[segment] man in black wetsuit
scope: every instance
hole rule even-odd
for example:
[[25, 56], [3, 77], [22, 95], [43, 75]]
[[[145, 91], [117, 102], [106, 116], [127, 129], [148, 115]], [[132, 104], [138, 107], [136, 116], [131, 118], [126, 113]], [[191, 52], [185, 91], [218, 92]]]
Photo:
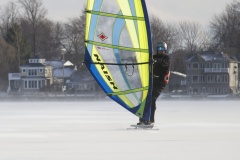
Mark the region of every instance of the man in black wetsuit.
[[152, 124], [155, 122], [155, 118], [156, 102], [157, 98], [158, 98], [165, 87], [168, 83], [170, 74], [170, 58], [167, 54], [167, 44], [164, 42], [159, 42], [157, 46], [157, 52], [154, 56], [153, 54], [153, 82], [152, 99], [151, 114], [150, 121], [146, 121], [140, 118], [139, 123], [136, 124], [139, 125], [147, 125]]

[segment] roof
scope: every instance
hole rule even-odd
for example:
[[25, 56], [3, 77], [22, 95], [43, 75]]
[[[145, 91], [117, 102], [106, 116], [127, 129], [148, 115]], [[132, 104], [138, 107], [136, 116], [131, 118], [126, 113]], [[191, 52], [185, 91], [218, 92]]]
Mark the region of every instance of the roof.
[[195, 55], [191, 57], [186, 61], [188, 62], [202, 62], [206, 60], [201, 56], [197, 54], [198, 55]]
[[199, 62], [214, 61], [221, 61], [234, 62], [238, 62], [236, 58], [223, 53], [223, 52], [205, 51], [206, 52], [202, 52], [198, 54], [196, 54], [187, 59], [186, 62]]
[[19, 67], [44, 67], [49, 66], [49, 65], [45, 63], [45, 59], [39, 58], [40, 57], [36, 55], [28, 59], [28, 61], [24, 64]]
[[22, 67], [45, 67], [47, 66], [41, 63], [26, 63], [26, 64], [19, 66]]
[[[62, 68], [63, 66], [63, 61], [46, 61], [45, 63], [49, 65], [53, 66], [53, 68]], [[64, 67], [70, 66], [74, 66], [73, 63], [69, 62], [71, 61], [67, 61], [64, 63]]]

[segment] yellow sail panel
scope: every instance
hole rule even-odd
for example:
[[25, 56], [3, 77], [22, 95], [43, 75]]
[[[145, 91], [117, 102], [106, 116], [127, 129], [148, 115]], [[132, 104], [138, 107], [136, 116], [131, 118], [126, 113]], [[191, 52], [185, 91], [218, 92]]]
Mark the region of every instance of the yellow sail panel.
[[[121, 91], [119, 87], [115, 81], [114, 80], [113, 76], [106, 65], [105, 65], [103, 60], [102, 62], [102, 58], [95, 46], [93, 46], [93, 52], [92, 57], [93, 63], [99, 64], [97, 65], [96, 66], [97, 70], [101, 76], [107, 84], [112, 90], [112, 92], [119, 92]], [[129, 100], [125, 95], [120, 95], [122, 96], [119, 96], [122, 101], [131, 108], [135, 107], [134, 106], [132, 102], [130, 101]]]

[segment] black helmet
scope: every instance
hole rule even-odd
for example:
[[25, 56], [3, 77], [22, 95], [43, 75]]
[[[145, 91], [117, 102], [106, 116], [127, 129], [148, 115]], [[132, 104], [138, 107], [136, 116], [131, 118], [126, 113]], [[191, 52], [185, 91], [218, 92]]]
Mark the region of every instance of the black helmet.
[[164, 42], [159, 42], [157, 46], [157, 51], [160, 51], [158, 50], [162, 51], [166, 51], [167, 49], [167, 44]]

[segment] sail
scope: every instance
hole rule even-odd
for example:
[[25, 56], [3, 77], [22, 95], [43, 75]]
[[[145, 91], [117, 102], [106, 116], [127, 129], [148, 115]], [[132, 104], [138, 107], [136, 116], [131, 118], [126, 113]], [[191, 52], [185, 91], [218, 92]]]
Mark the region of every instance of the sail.
[[152, 46], [149, 22], [145, 1], [143, 0], [88, 0], [86, 11], [85, 56], [85, 64], [98, 83], [107, 95], [129, 111], [137, 116], [146, 120], [149, 120], [150, 115], [152, 80], [152, 62], [151, 64], [152, 56]]

